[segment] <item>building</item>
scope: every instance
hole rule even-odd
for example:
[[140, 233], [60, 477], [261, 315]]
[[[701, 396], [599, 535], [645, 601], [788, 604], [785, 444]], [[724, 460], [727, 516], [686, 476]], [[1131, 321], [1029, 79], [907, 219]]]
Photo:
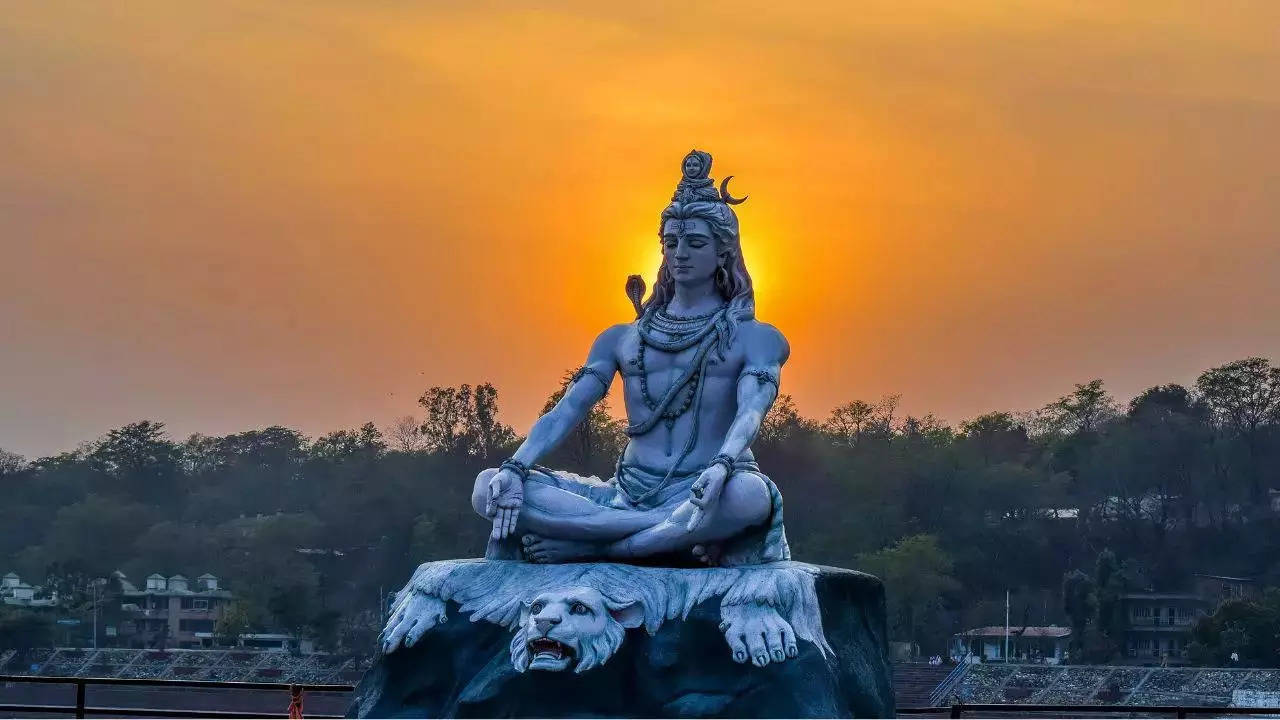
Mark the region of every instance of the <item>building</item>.
[[1212, 611], [1223, 601], [1233, 599], [1255, 599], [1261, 594], [1258, 585], [1253, 579], [1204, 574], [1195, 574], [1190, 591], [1178, 593], [1143, 592], [1121, 595], [1127, 625], [1125, 635], [1125, 648], [1127, 659], [1136, 664], [1182, 664], [1186, 662], [1187, 647], [1191, 640], [1191, 630], [1197, 618]]
[[967, 630], [953, 635], [951, 653], [953, 658], [959, 660], [969, 656], [980, 658], [984, 661], [1005, 661], [1006, 634], [1008, 647], [1008, 660], [1018, 662], [1042, 662], [1050, 664], [1061, 663], [1065, 656], [1072, 632], [1071, 628], [1058, 626], [1022, 627], [987, 626]]
[[[245, 633], [238, 636], [237, 646], [257, 651], [278, 652], [295, 652], [302, 655], [307, 655], [315, 652], [315, 643], [311, 640], [303, 639], [289, 633]], [[216, 647], [215, 639], [212, 634], [196, 633], [206, 647]]]
[[230, 592], [219, 587], [218, 578], [210, 574], [200, 575], [193, 586], [185, 576], [175, 575], [167, 578], [156, 573], [146, 577], [144, 589], [139, 589], [118, 573], [122, 591], [122, 609], [133, 626], [122, 629], [126, 642], [132, 647], [163, 648], [199, 648], [202, 644], [200, 635], [211, 637], [216, 623], [233, 597]]
[[1215, 605], [1225, 600], [1239, 599], [1255, 600], [1261, 598], [1261, 589], [1258, 582], [1252, 579], [1204, 574], [1194, 574], [1193, 579], [1193, 588], [1195, 593]]
[[0, 601], [5, 605], [33, 608], [45, 608], [57, 606], [57, 594], [47, 597], [43, 597], [40, 592], [41, 588], [35, 587], [23, 582], [18, 574], [10, 572], [0, 578]]

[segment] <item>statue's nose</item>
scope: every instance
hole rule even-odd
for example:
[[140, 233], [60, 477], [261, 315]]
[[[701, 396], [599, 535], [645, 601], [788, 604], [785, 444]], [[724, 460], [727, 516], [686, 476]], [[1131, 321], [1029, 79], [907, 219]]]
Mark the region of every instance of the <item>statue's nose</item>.
[[544, 635], [548, 633], [551, 627], [560, 623], [563, 618], [557, 617], [537, 617], [535, 620], [535, 624], [539, 632]]

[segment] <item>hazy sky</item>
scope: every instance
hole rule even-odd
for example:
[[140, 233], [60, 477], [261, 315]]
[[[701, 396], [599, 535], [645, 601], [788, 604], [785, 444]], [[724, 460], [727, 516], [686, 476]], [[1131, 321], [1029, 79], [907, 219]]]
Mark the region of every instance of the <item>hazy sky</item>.
[[31, 456], [62, 450], [135, 419], [164, 420], [177, 438], [285, 424], [312, 434], [410, 413], [426, 386], [493, 381], [507, 420], [523, 432], [564, 369], [579, 365], [596, 331], [628, 318], [624, 276], [657, 269], [656, 219], [678, 180], [681, 157], [693, 146], [715, 154], [714, 176], [735, 175], [746, 258], [757, 282], [759, 315], [789, 336], [793, 353], [782, 383], [805, 414], [820, 417], [845, 400], [902, 392], [904, 410], [959, 421], [988, 410], [1033, 408], [1097, 376], [1123, 399], [1156, 382], [1191, 382], [1201, 369], [1254, 354], [1280, 360], [1280, 1], [1251, 2], [925, 2], [539, 3], [353, 1], [239, 2], [0, 0], [0, 446]]

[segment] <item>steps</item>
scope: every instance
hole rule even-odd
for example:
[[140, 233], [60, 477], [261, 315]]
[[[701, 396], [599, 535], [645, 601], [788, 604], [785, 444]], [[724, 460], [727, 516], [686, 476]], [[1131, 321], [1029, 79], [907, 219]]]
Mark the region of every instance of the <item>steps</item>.
[[893, 667], [893, 684], [896, 704], [898, 708], [917, 707], [927, 707], [933, 690], [946, 679], [955, 666], [945, 664], [936, 666], [925, 663], [896, 663]]

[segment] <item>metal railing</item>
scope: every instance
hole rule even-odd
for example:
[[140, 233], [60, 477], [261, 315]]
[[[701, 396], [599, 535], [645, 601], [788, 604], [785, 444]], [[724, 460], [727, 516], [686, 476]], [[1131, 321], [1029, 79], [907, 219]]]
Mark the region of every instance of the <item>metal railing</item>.
[[[165, 680], [134, 678], [87, 678], [15, 675], [0, 675], [0, 683], [75, 685], [75, 703], [70, 705], [26, 704], [0, 704], [0, 711], [29, 714], [72, 714], [77, 718], [104, 715], [143, 717], [202, 718], [251, 718], [272, 717], [271, 713], [240, 711], [165, 708], [88, 706], [86, 702], [86, 688], [91, 685], [110, 686], [131, 686], [155, 689], [199, 688], [288, 692], [292, 702], [300, 703], [304, 692], [352, 692], [355, 686], [340, 684], [300, 684], [187, 680]], [[898, 716], [943, 716], [954, 718], [1007, 714], [1024, 716], [1047, 713], [1070, 715], [1156, 715], [1179, 718], [1210, 716], [1280, 716], [1280, 708], [1132, 705], [980, 704], [956, 704], [895, 709]], [[307, 713], [306, 718], [339, 718], [343, 715]], [[288, 709], [284, 707], [278, 716], [287, 717]]]
[[[98, 715], [117, 715], [145, 717], [206, 718], [252, 718], [271, 717], [270, 713], [257, 712], [189, 709], [165, 709], [138, 707], [112, 707], [92, 706], [86, 705], [86, 687], [91, 686], [132, 686], [153, 689], [172, 689], [185, 688], [250, 690], [288, 692], [291, 702], [301, 703], [304, 692], [352, 692], [355, 686], [342, 684], [277, 683], [129, 678], [97, 678], [9, 675], [0, 675], [0, 683], [75, 685], [75, 701], [74, 705], [0, 704], [0, 711], [19, 713], [32, 713], [73, 714], [77, 719]], [[307, 717], [322, 718], [340, 718], [345, 716], [307, 713]], [[288, 706], [279, 713], [280, 718], [288, 715]]]
[[963, 677], [969, 671], [971, 653], [967, 653], [944, 679], [934, 690], [930, 696], [930, 706], [940, 706], [954, 687]]
[[917, 715], [940, 716], [944, 715], [950, 718], [977, 717], [999, 714], [1011, 714], [1025, 717], [1043, 713], [1057, 713], [1065, 716], [1094, 714], [1103, 715], [1155, 715], [1180, 718], [1207, 716], [1241, 715], [1250, 716], [1280, 716], [1280, 708], [1181, 706], [1113, 705], [996, 704], [969, 704], [958, 703], [947, 706], [908, 708], [896, 708], [897, 716], [912, 716]]

